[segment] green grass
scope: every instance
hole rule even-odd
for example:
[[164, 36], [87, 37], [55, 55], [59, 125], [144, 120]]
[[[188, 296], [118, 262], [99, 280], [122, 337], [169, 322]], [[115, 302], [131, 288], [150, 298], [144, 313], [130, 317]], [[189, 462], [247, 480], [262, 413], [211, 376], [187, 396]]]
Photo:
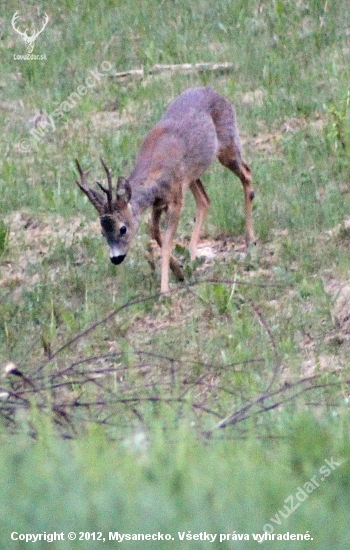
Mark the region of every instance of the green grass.
[[[258, 445], [255, 440], [229, 440], [198, 442], [184, 426], [179, 426], [175, 438], [164, 439], [159, 424], [151, 438], [140, 432], [122, 443], [107, 441], [101, 430], [91, 429], [85, 438], [70, 442], [53, 439], [48, 432], [47, 423], [36, 414], [39, 437], [36, 443], [15, 437], [13, 449], [5, 448], [1, 454], [2, 478], [0, 484], [2, 494], [0, 523], [4, 547], [24, 547], [18, 542], [10, 542], [10, 533], [64, 533], [65, 541], [49, 543], [54, 548], [84, 548], [88, 545], [96, 547], [103, 542], [84, 541], [85, 533], [106, 538], [103, 546], [115, 547], [117, 543], [109, 540], [109, 533], [168, 533], [174, 541], [145, 542], [123, 541], [125, 548], [164, 548], [180, 546], [186, 548], [232, 548], [239, 544], [232, 534], [244, 534], [250, 537], [240, 544], [245, 548], [256, 548], [253, 534], [263, 534], [263, 527], [269, 522], [275, 535], [287, 533], [309, 534], [313, 540], [298, 542], [287, 541], [290, 548], [347, 548], [348, 539], [349, 471], [347, 460], [350, 445], [340, 432], [336, 438], [332, 428], [348, 430], [346, 414], [337, 423], [331, 422], [327, 428], [307, 415], [298, 415], [293, 424], [275, 433], [275, 438]], [[193, 534], [206, 532], [217, 535], [215, 542], [179, 541], [179, 533]], [[71, 530], [84, 538], [70, 543], [66, 537]], [[317, 484], [306, 493], [305, 485], [313, 478]], [[286, 543], [277, 541], [264, 543], [282, 548]], [[48, 542], [36, 542], [38, 548], [47, 548]], [[219, 542], [220, 535], [229, 535], [229, 540]], [[297, 507], [293, 513], [288, 514], [288, 506]]]
[[[315, 541], [288, 543], [288, 547], [347, 548], [348, 486], [348, 433], [349, 327], [347, 306], [338, 301], [349, 281], [350, 222], [349, 13], [347, 2], [237, 1], [152, 0], [139, 3], [100, 1], [27, 2], [24, 10], [10, 0], [0, 16], [0, 46], [2, 63], [0, 117], [0, 215], [0, 433], [1, 495], [1, 545], [21, 548], [23, 543], [10, 542], [9, 532], [79, 531], [164, 532], [263, 533], [263, 527], [284, 505], [284, 500], [312, 477], [331, 456], [342, 463], [281, 526], [281, 533], [310, 531]], [[189, 194], [180, 223], [176, 253], [183, 260], [187, 285], [171, 282], [171, 295], [159, 297], [160, 276], [158, 262], [154, 271], [147, 260], [147, 215], [125, 263], [112, 267], [94, 210], [75, 184], [75, 157], [91, 172], [91, 182], [102, 179], [101, 155], [116, 176], [129, 174], [141, 142], [171, 100], [187, 86], [212, 85], [235, 104], [245, 159], [252, 166], [256, 194], [254, 216], [258, 248], [243, 253], [244, 211], [241, 183], [217, 162], [203, 178], [211, 203], [202, 240], [214, 253], [207, 261], [191, 264], [186, 250], [193, 224], [194, 204]], [[25, 54], [25, 44], [10, 24], [14, 11], [20, 10], [20, 28], [39, 28], [46, 11], [51, 21], [35, 43], [34, 53], [47, 55], [44, 61], [19, 61], [13, 56]], [[147, 74], [154, 65], [209, 62], [233, 62], [234, 70], [224, 74], [210, 72]], [[92, 72], [101, 71], [111, 66], [80, 99], [73, 95]], [[112, 73], [142, 68], [146, 76], [115, 79]], [[41, 137], [34, 139], [32, 131], [39, 116], [47, 123]], [[181, 541], [157, 546], [206, 547], [206, 543]], [[75, 100], [61, 117], [54, 115], [72, 96]], [[228, 549], [239, 542], [207, 543]], [[73, 543], [56, 542], [51, 547], [71, 548]], [[148, 543], [124, 543], [119, 546], [143, 547]], [[239, 543], [247, 549], [258, 543], [251, 540]], [[86, 548], [87, 541], [73, 544]]]

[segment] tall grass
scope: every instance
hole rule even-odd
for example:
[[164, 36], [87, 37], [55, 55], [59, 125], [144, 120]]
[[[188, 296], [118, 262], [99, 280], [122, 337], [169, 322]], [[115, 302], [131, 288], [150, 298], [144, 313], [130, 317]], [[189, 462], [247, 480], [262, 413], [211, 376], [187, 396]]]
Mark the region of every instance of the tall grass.
[[[24, 543], [10, 541], [11, 533], [64, 533], [65, 540], [49, 543], [54, 548], [76, 548], [97, 547], [103, 541], [93, 542], [92, 538], [102, 532], [104, 546], [115, 547], [117, 542], [109, 540], [109, 533], [171, 535], [171, 541], [125, 541], [119, 545], [128, 548], [168, 548], [174, 546], [186, 548], [233, 548], [239, 544], [245, 548], [256, 548], [253, 533], [262, 535], [264, 526], [270, 524], [275, 535], [289, 533], [309, 534], [312, 540], [264, 543], [293, 548], [346, 549], [348, 541], [349, 469], [346, 461], [349, 454], [348, 438], [334, 435], [331, 425], [327, 428], [306, 415], [300, 414], [287, 430], [274, 435], [278, 438], [260, 444], [253, 440], [198, 442], [189, 430], [181, 427], [173, 440], [164, 439], [157, 427], [152, 435], [138, 433], [122, 442], [107, 441], [102, 431], [91, 429], [86, 438], [73, 441], [58, 441], [52, 438], [49, 427], [39, 418], [39, 440], [34, 443], [20, 437], [14, 440], [15, 445], [4, 447], [0, 456], [3, 475], [0, 482], [2, 497], [0, 505], [2, 544], [7, 547], [22, 548]], [[215, 542], [180, 539], [178, 533], [189, 535], [209, 533], [217, 536]], [[248, 535], [250, 539], [240, 543], [233, 539], [236, 534]], [[78, 539], [72, 543], [68, 539], [68, 533], [74, 531]], [[314, 489], [309, 485], [307, 494], [304, 486], [314, 478]], [[48, 542], [36, 542], [36, 547], [47, 548]], [[219, 542], [220, 534], [228, 536], [230, 540]], [[344, 417], [342, 425], [347, 432], [347, 422]], [[294, 512], [288, 513], [291, 506], [296, 508]]]

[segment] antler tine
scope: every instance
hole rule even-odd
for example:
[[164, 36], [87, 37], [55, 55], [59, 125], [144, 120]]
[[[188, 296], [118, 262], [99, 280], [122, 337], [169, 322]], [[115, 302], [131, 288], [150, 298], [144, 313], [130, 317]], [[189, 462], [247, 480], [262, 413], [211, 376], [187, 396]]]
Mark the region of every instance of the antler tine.
[[76, 179], [76, 182], [80, 188], [82, 188], [86, 187], [86, 178], [89, 173], [90, 173], [90, 169], [84, 172], [79, 163], [77, 159], [75, 159], [75, 161], [79, 174], [81, 178], [81, 182], [78, 182]]
[[12, 23], [15, 23], [19, 16], [18, 13], [19, 15], [18, 9], [14, 14], [12, 19]]
[[86, 182], [87, 175], [90, 173], [90, 169], [84, 172], [76, 158], [75, 162], [80, 176], [80, 181], [76, 180], [76, 183], [78, 186], [84, 193], [99, 213], [101, 215], [105, 212], [104, 204], [105, 206], [105, 201], [104, 197], [100, 193], [89, 187]]
[[108, 202], [108, 206], [111, 213], [112, 213], [112, 198], [113, 194], [112, 183], [111, 169], [108, 168], [102, 158], [101, 156], [100, 158], [101, 162], [105, 170], [107, 176], [108, 186], [108, 190], [101, 186], [101, 184], [98, 184], [102, 190], [106, 193]]

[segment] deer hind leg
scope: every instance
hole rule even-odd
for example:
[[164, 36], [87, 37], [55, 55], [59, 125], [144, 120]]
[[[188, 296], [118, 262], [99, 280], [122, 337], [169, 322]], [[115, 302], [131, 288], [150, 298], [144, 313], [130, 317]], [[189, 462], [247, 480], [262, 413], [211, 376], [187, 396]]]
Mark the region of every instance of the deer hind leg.
[[[157, 243], [162, 250], [162, 241], [160, 229], [160, 221], [162, 213], [165, 211], [165, 208], [156, 204], [152, 207], [151, 228], [151, 236]], [[184, 279], [184, 275], [182, 270], [179, 264], [175, 258], [171, 254], [169, 260], [169, 265], [174, 275], [178, 280], [183, 281]]]
[[190, 255], [192, 261], [196, 259], [197, 255], [197, 249], [201, 231], [202, 226], [206, 216], [207, 210], [210, 204], [210, 200], [206, 192], [200, 179], [198, 179], [191, 182], [189, 187], [194, 197], [196, 204], [196, 208], [195, 223], [192, 234], [189, 246]]
[[242, 149], [237, 124], [235, 110], [228, 102], [224, 101], [217, 110], [215, 122], [219, 147], [218, 160], [226, 167], [230, 170], [240, 179], [244, 189], [246, 230], [245, 235], [247, 246], [252, 243], [256, 242], [254, 231], [253, 223], [252, 202], [254, 198], [254, 190], [252, 186], [252, 175], [249, 166], [243, 162], [241, 154]]
[[252, 175], [251, 170], [248, 165], [243, 162], [239, 154], [232, 151], [229, 155], [227, 150], [225, 154], [221, 154], [218, 158], [221, 163], [235, 174], [241, 181], [244, 189], [245, 205], [245, 213], [246, 229], [245, 233], [246, 245], [256, 243], [256, 240], [254, 232], [252, 203], [254, 198], [254, 190], [252, 184]]

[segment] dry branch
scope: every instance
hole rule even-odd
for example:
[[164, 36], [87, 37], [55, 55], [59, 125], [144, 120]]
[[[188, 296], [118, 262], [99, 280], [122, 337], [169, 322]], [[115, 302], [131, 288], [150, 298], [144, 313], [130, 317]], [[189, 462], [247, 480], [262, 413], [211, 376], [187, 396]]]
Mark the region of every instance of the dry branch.
[[224, 62], [220, 63], [214, 62], [208, 62], [206, 63], [184, 64], [174, 64], [170, 65], [160, 64], [156, 64], [151, 68], [147, 70], [143, 69], [135, 69], [116, 73], [111, 77], [119, 79], [124, 79], [130, 77], [139, 77], [144, 78], [145, 76], [164, 73], [175, 72], [181, 72], [185, 73], [194, 72], [208, 72], [206, 71], [225, 73], [232, 72], [235, 68], [234, 64], [229, 62]]
[[[53, 352], [50, 357], [35, 367], [23, 364], [6, 369], [0, 380], [0, 422], [13, 431], [19, 430], [17, 418], [27, 418], [31, 435], [35, 438], [36, 428], [30, 424], [32, 406], [43, 413], [50, 413], [62, 437], [74, 437], [88, 423], [92, 422], [111, 426], [120, 425], [121, 419], [128, 428], [135, 422], [147, 423], [147, 403], [177, 408], [180, 415], [187, 411], [194, 415], [199, 427], [203, 416], [209, 415], [216, 422], [211, 430], [203, 433], [210, 436], [218, 429], [241, 425], [248, 419], [256, 419], [267, 412], [298, 400], [303, 395], [308, 395], [316, 401], [320, 390], [333, 390], [332, 407], [341, 406], [340, 389], [350, 385], [350, 379], [340, 379], [338, 371], [328, 372], [326, 378], [320, 373], [285, 384], [279, 377], [281, 363], [279, 347], [272, 329], [258, 306], [247, 299], [268, 337], [274, 360], [272, 378], [264, 388], [263, 383], [249, 396], [245, 395], [244, 386], [236, 384], [235, 372], [240, 373], [240, 380], [249, 370], [249, 365], [266, 363], [264, 357], [256, 357], [228, 364], [221, 361], [209, 362], [185, 352], [180, 358], [135, 347], [129, 343], [132, 353], [132, 363], [125, 361], [122, 347], [104, 354], [81, 355], [81, 349], [75, 344], [102, 325], [107, 326], [117, 313], [130, 310], [133, 306], [161, 298], [160, 292], [149, 296], [138, 297], [123, 304], [66, 342]], [[208, 284], [233, 284], [233, 281], [213, 280], [195, 281], [169, 292], [171, 296], [184, 290], [190, 293], [195, 285]], [[255, 283], [234, 280], [235, 284], [250, 286], [279, 287], [278, 285]], [[330, 393], [321, 401], [325, 406], [329, 406]], [[113, 333], [116, 340], [122, 340], [126, 337]], [[200, 369], [198, 375], [193, 365]], [[70, 353], [65, 357], [63, 350]]]

